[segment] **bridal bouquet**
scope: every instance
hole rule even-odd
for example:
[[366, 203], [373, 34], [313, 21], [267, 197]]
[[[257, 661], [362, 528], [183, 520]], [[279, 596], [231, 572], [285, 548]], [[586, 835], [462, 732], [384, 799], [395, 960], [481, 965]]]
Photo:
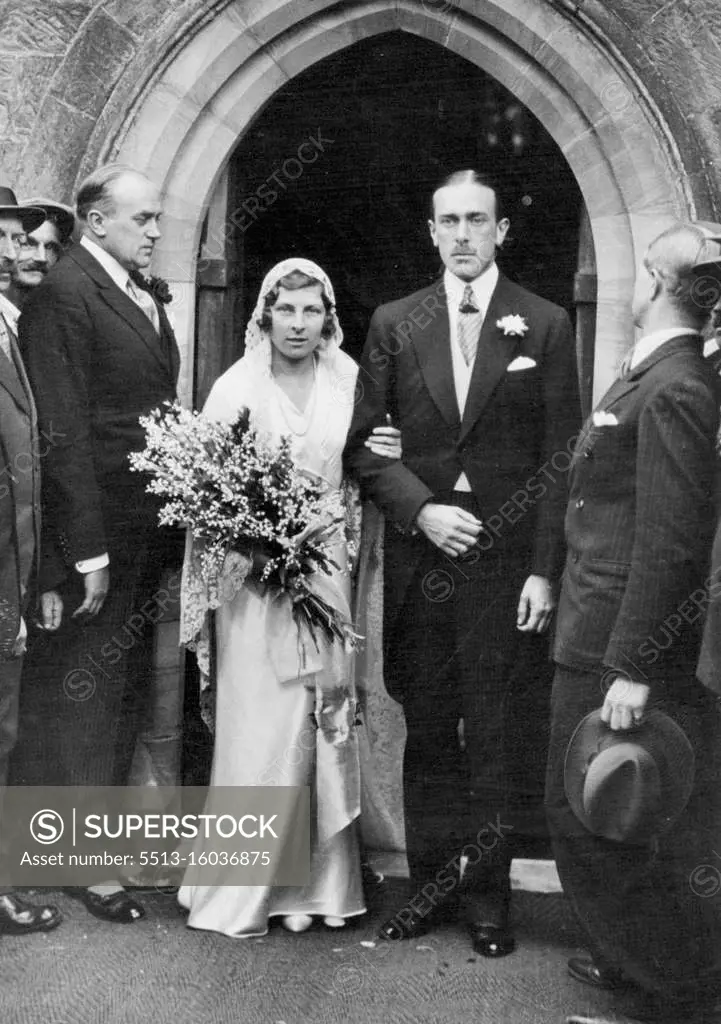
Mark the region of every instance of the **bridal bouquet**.
[[306, 624], [317, 648], [317, 630], [330, 642], [338, 641], [350, 649], [358, 639], [349, 622], [312, 586], [314, 573], [330, 574], [335, 564], [330, 557], [327, 536], [344, 518], [340, 503], [331, 507], [324, 487], [300, 473], [292, 458], [290, 439], [285, 437], [275, 446], [251, 426], [248, 410], [243, 410], [232, 425], [215, 422], [174, 402], [139, 420], [146, 431], [146, 449], [130, 456], [132, 469], [153, 474], [146, 490], [166, 499], [159, 515], [160, 524], [188, 527], [202, 548], [201, 565], [205, 580], [220, 576], [228, 552], [237, 551], [252, 561], [262, 581], [289, 598], [297, 625]]

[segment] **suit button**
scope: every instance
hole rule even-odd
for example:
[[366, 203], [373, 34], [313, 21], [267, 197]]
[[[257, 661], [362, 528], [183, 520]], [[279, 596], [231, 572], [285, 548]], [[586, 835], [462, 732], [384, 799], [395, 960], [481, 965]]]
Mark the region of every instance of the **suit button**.
[[587, 459], [591, 459], [595, 456], [593, 456], [593, 451], [592, 449], [588, 449], [583, 452], [583, 457]]
[[575, 506], [578, 510], [583, 508], [585, 503], [584, 499], [580, 498], [576, 501]]

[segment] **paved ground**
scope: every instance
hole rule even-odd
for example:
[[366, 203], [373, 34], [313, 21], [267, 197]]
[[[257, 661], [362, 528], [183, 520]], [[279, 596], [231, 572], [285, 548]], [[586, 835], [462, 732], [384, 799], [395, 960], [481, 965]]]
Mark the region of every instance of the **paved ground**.
[[172, 896], [143, 894], [149, 915], [142, 923], [126, 926], [105, 924], [90, 916], [80, 904], [61, 893], [44, 893], [62, 908], [67, 918], [55, 933], [0, 940], [0, 1021], [4, 1024], [220, 1024], [488, 1024], [562, 1024], [568, 1014], [612, 1009], [614, 998], [585, 989], [565, 975], [565, 958], [576, 949], [576, 938], [561, 895], [519, 892], [515, 899], [519, 951], [496, 963], [474, 956], [462, 927], [448, 924], [415, 943], [373, 943], [375, 928], [396, 907], [400, 882], [384, 882], [372, 896], [371, 912], [354, 927], [337, 933], [321, 929], [294, 936], [277, 927], [264, 939], [239, 940], [188, 930]]

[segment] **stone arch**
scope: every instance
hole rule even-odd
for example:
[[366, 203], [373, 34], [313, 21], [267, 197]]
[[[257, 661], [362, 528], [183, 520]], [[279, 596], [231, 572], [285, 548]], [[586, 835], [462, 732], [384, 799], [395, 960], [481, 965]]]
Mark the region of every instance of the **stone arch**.
[[251, 4], [234, 1], [187, 36], [143, 90], [118, 130], [90, 146], [90, 154], [131, 162], [165, 185], [166, 225], [156, 270], [171, 281], [176, 294], [175, 322], [185, 365], [181, 389], [188, 395], [192, 371], [196, 256], [203, 219], [217, 179], [245, 130], [279, 88], [307, 67], [363, 38], [395, 30], [418, 34], [476, 63], [510, 89], [541, 121], [564, 153], [579, 183], [588, 210], [597, 257], [598, 297], [594, 391], [604, 391], [631, 336], [628, 308], [635, 265], [644, 245], [671, 220], [696, 213], [687, 176], [671, 135], [640, 82], [588, 21], [565, 14], [544, 0], [363, 0], [340, 5], [324, 0], [260, 0]]

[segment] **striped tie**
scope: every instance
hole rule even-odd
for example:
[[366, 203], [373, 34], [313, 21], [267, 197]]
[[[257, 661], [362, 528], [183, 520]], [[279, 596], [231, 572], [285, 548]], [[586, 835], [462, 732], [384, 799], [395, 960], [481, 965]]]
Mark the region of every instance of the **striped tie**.
[[149, 319], [158, 334], [160, 326], [157, 308], [154, 301], [148, 292], [136, 286], [132, 280], [128, 278], [126, 286], [127, 291], [132, 300], [136, 303]]
[[467, 284], [464, 290], [463, 298], [459, 308], [457, 327], [457, 335], [460, 348], [467, 366], [472, 366], [475, 358], [478, 341], [484, 317], [476, 305], [471, 285]]

